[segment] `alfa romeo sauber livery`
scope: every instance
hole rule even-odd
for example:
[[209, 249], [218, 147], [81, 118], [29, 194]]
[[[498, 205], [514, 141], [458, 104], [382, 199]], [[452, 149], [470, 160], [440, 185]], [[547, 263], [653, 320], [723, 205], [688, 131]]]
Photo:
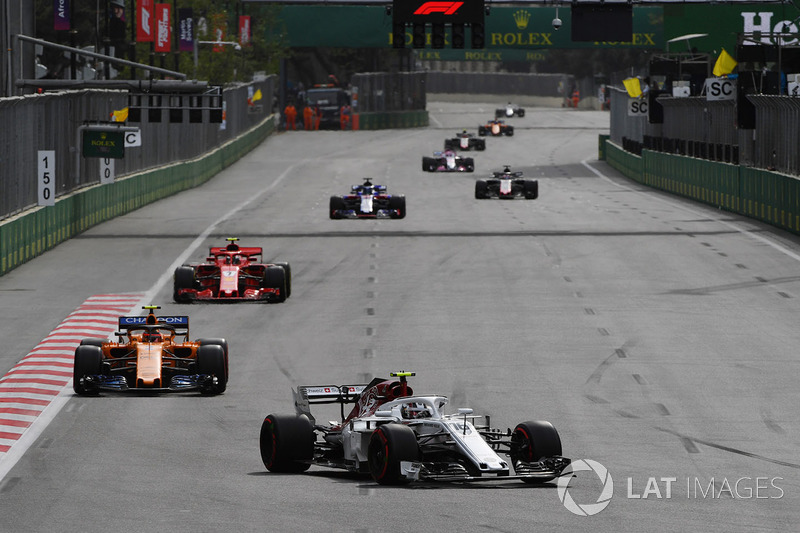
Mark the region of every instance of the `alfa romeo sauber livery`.
[[237, 244], [238, 238], [230, 237], [226, 247], [211, 247], [206, 262], [183, 265], [175, 269], [173, 298], [176, 302], [185, 303], [200, 301], [232, 302], [243, 301], [259, 301], [277, 303], [285, 301], [291, 295], [291, 268], [288, 262], [265, 263], [262, 258], [263, 252], [261, 247], [241, 247]]
[[74, 362], [73, 389], [78, 395], [96, 395], [103, 391], [176, 392], [197, 391], [206, 395], [220, 394], [226, 390], [228, 378], [228, 342], [223, 338], [212, 338], [189, 341], [189, 316], [155, 316], [158, 306], [143, 306], [148, 312], [147, 316], [124, 316], [119, 318], [117, 341], [98, 338], [83, 339], [75, 351]]
[[[260, 436], [260, 452], [266, 468], [272, 472], [304, 472], [314, 465], [326, 466], [371, 475], [376, 482], [383, 485], [405, 484], [415, 480], [458, 481], [467, 482], [517, 479], [527, 483], [543, 483], [558, 477], [571, 460], [562, 456], [561, 440], [553, 425], [544, 421], [531, 421], [518, 424], [513, 431], [491, 428], [489, 417], [474, 416], [472, 409], [461, 408], [451, 415], [444, 412], [449, 398], [436, 394], [416, 395], [406, 381], [414, 372], [390, 373], [390, 379], [376, 377], [369, 384], [300, 386], [293, 392], [296, 415], [269, 415], [263, 420]], [[320, 423], [311, 413], [310, 406], [316, 404], [339, 404], [341, 422]], [[477, 418], [485, 418], [485, 425], [475, 424]], [[344, 413], [352, 405], [348, 415]]]
[[364, 183], [360, 185], [353, 185], [349, 194], [330, 197], [329, 209], [330, 219], [355, 218], [380, 218], [403, 219], [406, 214], [406, 204], [404, 195], [393, 195], [388, 193], [385, 185], [374, 185], [369, 178], [365, 178]]
[[478, 133], [481, 136], [503, 136], [501, 135], [509, 136], [513, 136], [514, 132], [514, 127], [510, 125], [506, 124], [504, 120], [496, 119], [488, 122], [484, 125], [479, 126]]
[[473, 150], [481, 151], [485, 150], [485, 139], [478, 138], [473, 134], [464, 129], [461, 133], [457, 133], [455, 138], [445, 139], [444, 144], [444, 150], [457, 150], [468, 151]]
[[474, 172], [474, 162], [473, 158], [466, 158], [459, 156], [454, 150], [447, 150], [439, 152], [434, 152], [433, 157], [422, 157], [422, 170], [429, 172]]
[[491, 178], [477, 180], [475, 186], [475, 199], [482, 199], [493, 198], [508, 199], [520, 198], [529, 199], [534, 199], [538, 198], [538, 180], [528, 179], [523, 178], [523, 172], [512, 172], [509, 166], [505, 166], [502, 172], [494, 172]]
[[495, 118], [505, 117], [509, 118], [514, 116], [523, 117], [525, 116], [525, 110], [517, 105], [509, 102], [504, 108], [500, 109], [496, 109], [495, 114]]

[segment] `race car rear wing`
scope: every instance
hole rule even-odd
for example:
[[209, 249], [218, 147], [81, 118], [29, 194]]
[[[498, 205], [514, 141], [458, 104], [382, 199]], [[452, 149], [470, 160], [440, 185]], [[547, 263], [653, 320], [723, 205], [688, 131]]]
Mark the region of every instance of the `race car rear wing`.
[[296, 391], [292, 390], [296, 411], [298, 415], [305, 415], [314, 423], [315, 419], [310, 410], [310, 404], [340, 404], [343, 412], [345, 404], [355, 403], [358, 399], [361, 393], [369, 385], [365, 384], [356, 384], [354, 385], [328, 385], [306, 386], [298, 386]]
[[[160, 316], [156, 317], [157, 323], [174, 327], [176, 335], [184, 335], [188, 337], [189, 331], [189, 316]], [[147, 325], [147, 316], [124, 316], [119, 318], [119, 331], [125, 331], [140, 326]]]
[[226, 247], [211, 247], [209, 255], [213, 257], [219, 254], [234, 253], [250, 257], [253, 256], [259, 256], [263, 253], [263, 249], [260, 247], [240, 247], [236, 250], [231, 250]]

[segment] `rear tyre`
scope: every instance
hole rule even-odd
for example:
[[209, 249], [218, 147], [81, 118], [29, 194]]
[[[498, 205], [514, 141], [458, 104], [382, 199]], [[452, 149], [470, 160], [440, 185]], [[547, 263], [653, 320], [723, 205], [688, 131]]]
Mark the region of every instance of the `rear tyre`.
[[330, 219], [340, 219], [343, 217], [338, 213], [346, 209], [346, 205], [344, 199], [340, 197], [336, 196], [330, 197], [329, 209]]
[[488, 183], [484, 180], [477, 180], [475, 184], [475, 199], [484, 199], [488, 197], [487, 190], [488, 192]]
[[[546, 421], [529, 421], [518, 424], [512, 433], [510, 455], [513, 465], [518, 462], [529, 463], [536, 462], [543, 458], [562, 455], [562, 447], [560, 438], [557, 431], [551, 423]], [[546, 480], [522, 480], [528, 483], [538, 483]]]
[[416, 435], [410, 427], [392, 423], [380, 426], [372, 433], [368, 449], [368, 461], [370, 473], [375, 481], [382, 485], [395, 485], [408, 484], [410, 480], [401, 475], [401, 461], [419, 461], [420, 453]]
[[484, 151], [486, 148], [485, 139], [476, 139], [475, 144], [475, 149], [478, 151]]
[[517, 115], [520, 117], [524, 117], [525, 115], [525, 110], [521, 108], [520, 107], [517, 111]]
[[496, 109], [495, 114], [495, 118], [499, 118], [503, 116], [505, 113], [506, 112], [502, 109]]
[[449, 150], [454, 149], [455, 146], [458, 146], [458, 141], [456, 140], [446, 139], [444, 142], [444, 150]]
[[198, 373], [214, 377], [217, 380], [200, 389], [202, 395], [216, 395], [225, 392], [228, 378], [227, 374], [225, 352], [222, 346], [215, 344], [200, 346], [197, 351], [197, 361]]
[[279, 294], [275, 301], [279, 303], [283, 302], [287, 299], [286, 280], [286, 272], [281, 266], [268, 266], [265, 271], [264, 278], [262, 283], [263, 287], [277, 289], [279, 290]]
[[524, 197], [526, 199], [538, 199], [538, 180], [525, 180], [523, 185]]
[[274, 264], [283, 268], [285, 272], [286, 290], [286, 296], [287, 300], [291, 295], [292, 285], [292, 276], [290, 264], [287, 262], [276, 262]]
[[193, 289], [196, 283], [194, 267], [186, 266], [181, 266], [176, 268], [174, 275], [174, 287], [173, 298], [176, 303], [186, 303], [191, 302], [191, 298], [179, 295], [179, 290], [184, 289]]
[[103, 359], [102, 351], [99, 347], [91, 345], [82, 345], [77, 347], [74, 358], [73, 381], [73, 389], [76, 394], [85, 396], [98, 394], [97, 389], [86, 387], [80, 380], [86, 376], [93, 376], [101, 374], [102, 357]]
[[513, 127], [508, 127], [506, 131], [506, 135], [508, 136], [512, 136], [514, 135], [514, 131]]
[[479, 137], [480, 136], [485, 136], [487, 133], [486, 128], [482, 126], [480, 126], [478, 130]]
[[404, 195], [400, 195], [396, 196], [392, 196], [389, 200], [389, 209], [396, 210], [396, 214], [391, 215], [392, 218], [401, 219], [406, 216], [406, 200]]
[[305, 416], [278, 415], [270, 414], [263, 421], [260, 434], [260, 450], [263, 463], [269, 472], [284, 473], [299, 473], [309, 469], [311, 463], [305, 462], [313, 459], [314, 442], [315, 438], [312, 425], [309, 419]]

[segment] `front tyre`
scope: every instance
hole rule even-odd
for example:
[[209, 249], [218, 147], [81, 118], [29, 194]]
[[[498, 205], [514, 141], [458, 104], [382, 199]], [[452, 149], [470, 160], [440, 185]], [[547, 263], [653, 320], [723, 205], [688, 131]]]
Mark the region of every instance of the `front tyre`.
[[475, 186], [475, 199], [484, 199], [488, 197], [488, 183], [484, 180], [477, 180]]
[[389, 209], [395, 211], [391, 216], [392, 218], [401, 219], [405, 217], [406, 213], [406, 201], [405, 196], [401, 195], [397, 196], [392, 196], [389, 200], [389, 204], [388, 202]]
[[399, 424], [389, 423], [378, 427], [371, 435], [368, 450], [368, 463], [370, 472], [374, 480], [381, 485], [395, 485], [408, 484], [410, 480], [401, 474], [401, 461], [417, 462], [420, 457], [420, 453], [416, 435], [410, 427]]
[[276, 262], [275, 265], [283, 268], [285, 272], [286, 296], [287, 300], [291, 296], [292, 276], [291, 267], [288, 262]]
[[73, 378], [73, 389], [76, 394], [85, 396], [98, 394], [96, 388], [89, 388], [80, 380], [87, 376], [95, 376], [100, 374], [101, 370], [103, 355], [100, 347], [91, 345], [81, 345], [76, 348], [74, 359]]
[[197, 361], [198, 373], [206, 375], [216, 379], [216, 382], [212, 381], [201, 389], [201, 394], [206, 395], [217, 395], [226, 391], [228, 378], [227, 373], [225, 356], [225, 352], [222, 346], [216, 344], [200, 346], [197, 351]]
[[195, 289], [196, 281], [194, 268], [186, 265], [177, 267], [174, 273], [174, 285], [173, 298], [176, 303], [190, 303], [192, 299], [184, 295], [180, 295], [180, 290], [185, 289]]
[[[527, 463], [534, 463], [543, 458], [558, 456], [562, 456], [562, 447], [560, 437], [552, 424], [546, 421], [527, 421], [517, 425], [512, 434], [511, 439], [510, 457], [515, 467], [518, 462]], [[530, 480], [522, 479], [527, 483], [538, 483], [543, 480]]]
[[336, 196], [331, 196], [329, 204], [329, 213], [331, 219], [342, 219], [340, 212], [346, 210], [346, 204], [343, 198]]
[[284, 473], [299, 473], [309, 469], [310, 463], [306, 462], [313, 458], [314, 443], [315, 437], [310, 420], [305, 416], [280, 415], [270, 414], [263, 421], [260, 434], [260, 450], [263, 463], [269, 472]]
[[283, 302], [287, 299], [286, 278], [286, 272], [281, 266], [268, 266], [265, 271], [262, 286], [266, 288], [277, 289], [279, 290], [278, 296], [275, 301], [279, 303]]
[[521, 108], [520, 107], [517, 111], [517, 114], [520, 118], [525, 116], [525, 110]]
[[524, 199], [538, 199], [538, 180], [525, 180], [523, 186]]

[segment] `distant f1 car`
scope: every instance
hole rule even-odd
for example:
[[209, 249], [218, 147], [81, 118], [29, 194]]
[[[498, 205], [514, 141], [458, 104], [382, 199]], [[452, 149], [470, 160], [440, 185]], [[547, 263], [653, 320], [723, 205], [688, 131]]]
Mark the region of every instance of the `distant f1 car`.
[[500, 136], [504, 135], [509, 136], [513, 136], [514, 132], [513, 126], [505, 124], [504, 120], [496, 119], [488, 122], [484, 125], [479, 126], [478, 133], [481, 136], [485, 136], [489, 135], [494, 136]]
[[282, 302], [291, 295], [291, 268], [289, 262], [263, 263], [261, 247], [240, 247], [236, 242], [238, 238], [231, 237], [226, 240], [230, 243], [224, 247], [211, 247], [205, 263], [183, 265], [175, 269], [173, 298], [176, 302], [185, 303], [196, 301], [216, 301], [220, 302], [249, 301]]
[[[504, 481], [515, 479], [528, 483], [543, 483], [558, 477], [571, 461], [562, 456], [561, 440], [553, 425], [545, 421], [519, 423], [513, 431], [490, 428], [488, 415], [485, 425], [473, 425], [477, 416], [468, 408], [458, 409], [457, 414], [446, 414], [447, 397], [435, 394], [415, 395], [405, 379], [413, 372], [390, 373], [393, 379], [375, 378], [369, 384], [301, 386], [293, 392], [296, 415], [268, 415], [262, 423], [260, 435], [260, 453], [266, 468], [272, 472], [304, 472], [313, 464], [371, 475], [376, 482], [383, 485], [405, 484], [415, 480], [452, 481]], [[310, 404], [340, 404], [341, 422], [320, 423], [310, 412]], [[345, 417], [345, 407], [354, 404], [349, 414]], [[502, 452], [508, 459], [502, 457], [496, 452]]]
[[509, 102], [504, 108], [500, 109], [496, 109], [495, 114], [495, 118], [505, 117], [509, 118], [514, 116], [523, 117], [525, 116], [525, 110], [517, 105]]
[[[149, 312], [147, 316], [119, 316], [118, 342], [97, 338], [83, 339], [75, 351], [73, 385], [74, 392], [80, 395], [95, 395], [103, 391], [177, 392], [198, 391], [202, 394], [220, 394], [226, 390], [228, 378], [228, 344], [224, 338], [199, 339], [189, 342], [189, 316], [156, 316], [154, 312], [159, 306], [144, 306]], [[178, 342], [177, 337], [183, 337], [182, 342]]]
[[473, 158], [465, 158], [458, 155], [452, 149], [439, 152], [434, 152], [434, 157], [422, 157], [422, 170], [430, 172], [474, 172], [474, 162]]
[[469, 133], [464, 129], [461, 133], [457, 133], [455, 138], [445, 139], [444, 144], [444, 150], [463, 150], [468, 151], [474, 149], [478, 151], [482, 151], [485, 150], [485, 139], [476, 138], [473, 133]]
[[526, 179], [522, 178], [522, 172], [512, 172], [507, 165], [502, 172], [494, 172], [491, 178], [477, 180], [475, 186], [475, 199], [482, 199], [490, 198], [513, 199], [516, 197], [522, 197], [525, 199], [534, 199], [538, 198], [538, 180]]
[[334, 196], [330, 197], [329, 211], [331, 219], [352, 218], [382, 218], [403, 219], [406, 214], [406, 207], [405, 196], [388, 194], [386, 186], [382, 185], [373, 185], [370, 179], [366, 178], [362, 185], [353, 185], [349, 195]]

